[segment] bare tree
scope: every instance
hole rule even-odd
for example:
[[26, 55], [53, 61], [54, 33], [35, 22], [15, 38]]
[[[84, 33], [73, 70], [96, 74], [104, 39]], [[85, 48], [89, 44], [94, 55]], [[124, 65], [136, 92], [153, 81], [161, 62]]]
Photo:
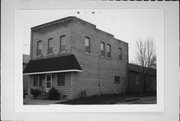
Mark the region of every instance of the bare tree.
[[[141, 81], [143, 85], [142, 84], [143, 88], [143, 92], [145, 92], [146, 88], [146, 81], [144, 81], [148, 79], [149, 68], [156, 68], [156, 56], [154, 44], [153, 40], [148, 39], [145, 41], [141, 41], [143, 40], [136, 41], [136, 48], [137, 46], [136, 53], [136, 63], [140, 65], [141, 67], [142, 65], [141, 73], [140, 71], [141, 76], [140, 81]], [[146, 67], [148, 68], [143, 68]]]
[[153, 68], [156, 64], [156, 56], [154, 44], [153, 40], [148, 39], [145, 41], [141, 41], [143, 40], [136, 41], [136, 48], [137, 46], [136, 53], [136, 63], [142, 66], [143, 67]]

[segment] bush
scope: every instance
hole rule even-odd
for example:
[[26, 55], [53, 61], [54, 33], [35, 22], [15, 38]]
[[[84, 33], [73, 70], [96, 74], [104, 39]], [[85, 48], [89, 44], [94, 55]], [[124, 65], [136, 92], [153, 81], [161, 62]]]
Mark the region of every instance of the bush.
[[58, 100], [60, 95], [60, 94], [56, 89], [52, 87], [49, 91], [48, 99], [53, 100]]
[[24, 90], [23, 93], [23, 98], [26, 98], [26, 94], [27, 96], [28, 94], [27, 90]]
[[40, 96], [41, 91], [40, 93], [40, 90], [31, 88], [31, 93], [34, 97], [34, 100], [39, 94]]

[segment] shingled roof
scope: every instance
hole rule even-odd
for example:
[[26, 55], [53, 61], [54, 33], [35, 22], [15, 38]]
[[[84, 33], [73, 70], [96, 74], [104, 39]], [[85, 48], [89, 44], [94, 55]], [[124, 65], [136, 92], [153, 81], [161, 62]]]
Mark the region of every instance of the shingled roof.
[[36, 60], [31, 60], [28, 64], [26, 68], [24, 69], [23, 74], [25, 75], [42, 74], [47, 73], [51, 73], [68, 72], [82, 72], [82, 69], [79, 64], [77, 60], [74, 55], [65, 55], [67, 56], [63, 56], [51, 58]]
[[156, 69], [150, 68], [148, 69], [147, 67], [143, 67], [139, 65], [132, 64], [128, 64], [128, 70], [131, 71], [138, 73], [144, 72], [143, 73], [147, 72], [151, 75], [156, 75]]

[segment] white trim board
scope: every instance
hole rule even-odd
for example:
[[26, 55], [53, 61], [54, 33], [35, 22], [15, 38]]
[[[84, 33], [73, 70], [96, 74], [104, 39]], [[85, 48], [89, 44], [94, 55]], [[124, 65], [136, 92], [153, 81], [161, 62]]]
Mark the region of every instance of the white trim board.
[[30, 75], [43, 74], [51, 73], [55, 73], [68, 72], [82, 72], [82, 70], [72, 69], [68, 70], [64, 70], [52, 71], [38, 72], [30, 73], [26, 73], [22, 75]]

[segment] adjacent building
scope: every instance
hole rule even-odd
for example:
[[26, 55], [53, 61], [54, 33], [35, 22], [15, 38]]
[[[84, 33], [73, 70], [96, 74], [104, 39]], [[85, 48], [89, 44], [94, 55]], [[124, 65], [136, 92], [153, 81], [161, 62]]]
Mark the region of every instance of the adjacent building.
[[[23, 91], [24, 93], [27, 92], [28, 88], [28, 84], [29, 76], [27, 75], [23, 75]], [[26, 54], [23, 54], [23, 71], [25, 69], [29, 62], [30, 58], [30, 56]]]
[[129, 64], [128, 67], [128, 86], [127, 91], [130, 93], [156, 93], [156, 69], [144, 67], [137, 65], [133, 64]]
[[128, 43], [117, 39], [111, 34], [106, 32], [99, 29], [93, 24], [73, 16], [72, 16], [37, 26], [31, 28], [31, 40], [30, 57], [30, 61], [24, 71], [24, 75], [28, 75], [30, 78], [28, 88], [30, 93], [30, 88], [37, 89], [42, 91], [47, 92], [53, 87], [58, 90], [61, 95], [60, 99], [70, 99], [77, 98], [81, 96], [82, 92], [86, 92], [87, 97], [88, 96], [106, 94], [115, 94], [125, 92], [127, 85], [128, 56]]

